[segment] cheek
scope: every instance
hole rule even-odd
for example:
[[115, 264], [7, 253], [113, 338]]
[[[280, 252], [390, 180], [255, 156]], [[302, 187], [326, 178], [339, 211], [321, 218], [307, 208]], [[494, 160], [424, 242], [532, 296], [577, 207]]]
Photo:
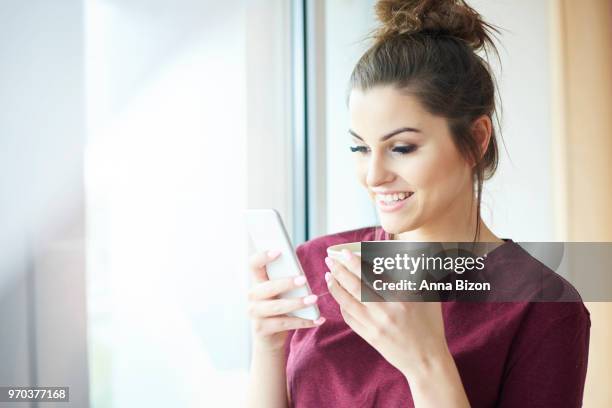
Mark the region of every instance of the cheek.
[[367, 187], [367, 181], [366, 183], [368, 169], [368, 165], [366, 160], [360, 159], [355, 159], [354, 164], [354, 168], [356, 177], [360, 184], [361, 184], [365, 187]]
[[465, 182], [468, 178], [468, 168], [467, 164], [454, 148], [436, 148], [425, 152], [406, 166], [403, 172], [405, 176], [417, 190], [422, 190], [423, 195], [429, 196], [430, 195], [440, 196], [453, 195], [458, 191], [462, 189]]

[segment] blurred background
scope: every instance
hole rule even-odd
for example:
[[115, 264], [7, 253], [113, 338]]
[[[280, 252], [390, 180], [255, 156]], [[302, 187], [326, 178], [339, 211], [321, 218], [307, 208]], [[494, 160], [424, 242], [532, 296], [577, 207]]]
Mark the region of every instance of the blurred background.
[[[369, 44], [365, 36], [375, 25], [372, 0], [58, 0], [3, 0], [0, 4], [0, 364], [0, 385], [70, 386], [70, 403], [53, 405], [102, 408], [243, 406], [248, 375], [250, 338], [246, 307], [248, 242], [241, 213], [245, 208], [274, 207], [282, 214], [295, 244], [323, 234], [377, 224], [375, 210], [355, 180], [347, 132], [346, 86], [352, 67]], [[612, 2], [608, 0], [475, 0], [470, 2], [487, 20], [501, 27], [500, 63], [492, 59], [500, 90], [504, 144], [499, 171], [485, 187], [483, 216], [497, 234], [518, 241], [612, 241]], [[589, 368], [584, 407], [606, 407], [611, 403], [612, 304], [588, 303], [592, 321]], [[17, 403], [18, 407], [37, 407], [36, 403]]]

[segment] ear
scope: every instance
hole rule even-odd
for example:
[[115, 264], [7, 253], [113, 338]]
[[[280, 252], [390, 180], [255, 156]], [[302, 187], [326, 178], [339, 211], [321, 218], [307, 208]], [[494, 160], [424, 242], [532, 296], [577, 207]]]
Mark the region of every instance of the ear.
[[490, 117], [487, 115], [482, 115], [475, 120], [472, 125], [472, 134], [480, 148], [481, 156], [479, 159], [480, 160], [485, 153], [488, 147], [492, 134], [492, 123]]

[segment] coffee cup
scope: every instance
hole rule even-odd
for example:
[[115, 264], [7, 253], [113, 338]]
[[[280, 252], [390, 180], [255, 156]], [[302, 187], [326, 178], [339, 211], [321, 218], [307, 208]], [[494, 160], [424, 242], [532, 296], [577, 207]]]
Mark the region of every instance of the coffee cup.
[[349, 243], [346, 243], [333, 245], [327, 248], [327, 253], [330, 258], [335, 259], [339, 261], [343, 261], [344, 257], [342, 253], [343, 250], [346, 249], [355, 255], [361, 257], [361, 242], [353, 242]]

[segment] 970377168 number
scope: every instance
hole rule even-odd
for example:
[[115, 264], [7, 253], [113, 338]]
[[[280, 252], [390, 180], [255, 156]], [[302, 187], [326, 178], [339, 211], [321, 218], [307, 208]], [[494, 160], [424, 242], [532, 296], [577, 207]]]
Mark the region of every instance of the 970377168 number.
[[20, 401], [24, 402], [31, 401], [44, 402], [42, 401], [52, 402], [69, 402], [69, 387], [8, 387], [0, 387], [0, 402], [15, 402]]

